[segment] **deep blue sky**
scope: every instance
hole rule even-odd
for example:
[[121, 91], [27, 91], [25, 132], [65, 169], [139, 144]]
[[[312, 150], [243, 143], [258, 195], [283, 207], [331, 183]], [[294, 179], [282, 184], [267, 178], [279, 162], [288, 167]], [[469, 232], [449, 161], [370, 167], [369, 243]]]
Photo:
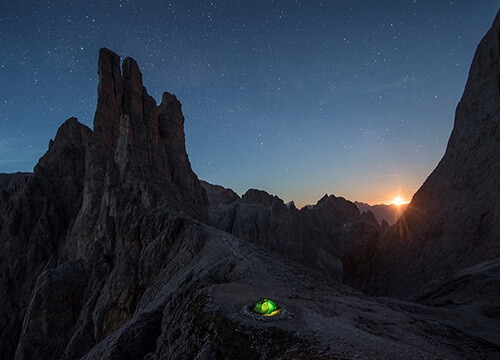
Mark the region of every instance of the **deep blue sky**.
[[399, 193], [409, 200], [443, 155], [453, 124], [454, 111], [462, 93], [475, 48], [490, 26], [500, 6], [500, 0], [426, 1], [422, 0], [366, 1], [270, 1], [7, 1], [0, 3], [0, 172], [31, 171], [61, 123], [72, 115], [91, 128], [96, 102], [98, 49], [106, 46], [123, 57], [132, 56], [139, 63], [148, 92], [159, 101], [164, 90], [175, 93], [183, 105], [188, 152], [194, 170], [200, 178], [232, 188], [240, 194], [250, 187], [259, 188], [300, 204], [313, 203], [326, 193], [372, 203], [386, 202]]

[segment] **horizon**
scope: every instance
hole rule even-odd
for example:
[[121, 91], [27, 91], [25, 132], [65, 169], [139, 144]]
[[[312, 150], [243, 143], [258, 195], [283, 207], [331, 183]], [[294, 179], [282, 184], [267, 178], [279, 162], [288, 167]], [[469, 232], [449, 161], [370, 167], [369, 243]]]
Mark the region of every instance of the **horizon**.
[[[111, 1], [105, 4], [93, 1], [83, 4], [8, 4], [0, 17], [5, 26], [1, 36], [3, 62], [0, 67], [3, 100], [0, 115], [0, 173], [31, 172], [61, 124], [72, 115], [91, 128], [96, 104], [98, 48], [107, 46], [123, 58], [131, 56], [139, 63], [147, 90], [158, 101], [164, 91], [174, 93], [183, 105], [187, 150], [193, 170], [200, 179], [232, 189], [240, 195], [250, 188], [259, 188], [299, 207], [316, 203], [325, 193], [369, 204], [386, 204], [398, 196], [407, 203], [443, 156], [453, 126], [454, 112], [462, 94], [477, 44], [489, 28], [498, 10], [498, 0], [467, 3], [459, 1], [433, 4], [385, 2], [370, 6], [346, 1], [331, 2], [245, 4], [212, 1], [208, 4], [163, 4], [156, 6], [133, 1]], [[130, 28], [121, 29], [123, 19], [128, 19]], [[115, 36], [123, 30], [127, 36]]]

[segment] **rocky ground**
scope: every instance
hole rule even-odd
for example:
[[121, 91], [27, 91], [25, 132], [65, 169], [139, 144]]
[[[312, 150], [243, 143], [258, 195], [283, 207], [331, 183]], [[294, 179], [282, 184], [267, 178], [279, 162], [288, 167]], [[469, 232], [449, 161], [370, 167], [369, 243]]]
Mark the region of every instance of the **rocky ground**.
[[[442, 321], [441, 310], [433, 307], [388, 299], [371, 298], [341, 284], [333, 282], [311, 270], [297, 265], [259, 247], [227, 234], [197, 223], [186, 222], [169, 254], [169, 262], [165, 264], [139, 302], [133, 317], [115, 333], [93, 348], [85, 357], [89, 359], [118, 358], [130, 348], [137, 348], [151, 333], [150, 326], [155, 328], [155, 339], [148, 339], [153, 344], [147, 350], [147, 359], [180, 359], [191, 358], [206, 359], [225, 358], [254, 359], [258, 358], [273, 359], [325, 359], [374, 358], [397, 359], [405, 358], [430, 359], [496, 358], [500, 343], [495, 345]], [[275, 317], [261, 317], [250, 310], [260, 297], [271, 297], [284, 311]], [[199, 231], [203, 232], [203, 236], [191, 236]], [[150, 246], [159, 246], [157, 238]], [[138, 333], [144, 332], [144, 337], [136, 338]], [[185, 238], [184, 233], [192, 235]]]

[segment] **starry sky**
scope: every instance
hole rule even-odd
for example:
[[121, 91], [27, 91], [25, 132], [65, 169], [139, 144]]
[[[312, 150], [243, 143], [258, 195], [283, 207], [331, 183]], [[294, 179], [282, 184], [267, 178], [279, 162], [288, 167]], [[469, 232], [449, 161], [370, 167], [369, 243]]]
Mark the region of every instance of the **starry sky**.
[[0, 172], [31, 171], [62, 123], [72, 115], [91, 128], [96, 105], [98, 48], [107, 47], [123, 57], [131, 56], [139, 63], [147, 91], [159, 102], [163, 91], [175, 93], [183, 105], [187, 148], [192, 166], [199, 178], [234, 189], [240, 195], [250, 188], [259, 188], [301, 205], [314, 203], [326, 193], [373, 204], [390, 202], [398, 194], [407, 202], [435, 167], [443, 154], [453, 125], [454, 111], [463, 91], [475, 49], [490, 26], [500, 6], [500, 0], [379, 0], [301, 0], [293, 1], [265, 0], [92, 1], [43, 1], [4, 0], [0, 4]]

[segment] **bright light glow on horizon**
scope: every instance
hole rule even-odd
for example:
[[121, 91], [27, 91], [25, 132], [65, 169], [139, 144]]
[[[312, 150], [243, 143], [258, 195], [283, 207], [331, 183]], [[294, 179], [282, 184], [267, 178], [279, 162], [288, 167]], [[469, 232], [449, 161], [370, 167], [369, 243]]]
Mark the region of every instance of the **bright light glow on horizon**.
[[404, 200], [404, 199], [399, 196], [395, 197], [392, 201], [392, 204], [398, 206], [400, 206], [404, 204], [407, 204], [408, 202]]

